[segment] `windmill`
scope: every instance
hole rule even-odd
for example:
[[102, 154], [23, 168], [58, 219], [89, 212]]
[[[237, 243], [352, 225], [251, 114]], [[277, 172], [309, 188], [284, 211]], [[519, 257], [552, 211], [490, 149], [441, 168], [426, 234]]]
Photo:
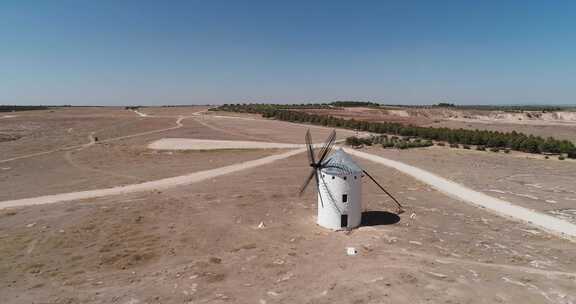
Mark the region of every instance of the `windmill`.
[[350, 155], [340, 148], [329, 156], [335, 142], [336, 132], [332, 131], [321, 148], [316, 159], [309, 129], [305, 136], [308, 158], [311, 169], [310, 173], [300, 189], [299, 196], [303, 193], [314, 178], [316, 186], [318, 199], [318, 212], [317, 223], [323, 227], [335, 230], [348, 230], [357, 227], [361, 224], [362, 210], [362, 195], [361, 191], [362, 185], [361, 179], [366, 176], [371, 180], [396, 203], [399, 213], [403, 212], [401, 204], [372, 177], [369, 173], [354, 162]]

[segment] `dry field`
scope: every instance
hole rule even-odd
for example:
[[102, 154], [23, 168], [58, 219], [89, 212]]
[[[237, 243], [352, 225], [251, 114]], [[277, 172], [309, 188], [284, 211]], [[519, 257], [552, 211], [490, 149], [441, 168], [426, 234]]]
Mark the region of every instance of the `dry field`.
[[570, 160], [561, 161], [556, 159], [536, 159], [527, 154], [521, 153], [512, 153], [508, 155], [499, 153], [435, 147], [402, 151], [395, 149], [384, 149], [377, 147], [366, 149], [371, 153], [402, 162], [427, 170], [467, 186], [473, 189], [518, 205], [549, 214], [576, 223], [576, 189], [573, 184], [576, 179], [576, 161]]
[[[365, 226], [350, 232], [330, 232], [314, 225], [315, 197], [311, 189], [301, 197], [295, 195], [308, 169], [303, 153], [265, 165], [174, 188], [45, 205], [0, 209], [0, 303], [576, 303], [576, 244], [448, 197], [397, 171], [369, 162], [358, 160], [409, 208], [399, 217], [391, 213], [393, 204], [372, 184], [364, 183]], [[130, 184], [206, 170], [287, 152], [275, 149], [252, 149], [200, 151], [153, 151], [146, 145], [161, 138], [183, 138], [301, 143], [305, 126], [244, 116], [201, 113], [205, 108], [142, 108], [147, 118], [127, 110], [77, 108], [53, 111], [62, 120], [47, 118], [45, 123], [40, 112], [17, 115], [22, 127], [29, 122], [51, 125], [50, 136], [36, 136], [37, 128], [19, 140], [1, 143], [2, 160], [43, 151], [40, 147], [27, 147], [33, 143], [51, 149], [71, 145], [87, 145], [0, 163], [0, 201]], [[525, 159], [508, 155], [431, 149], [399, 152], [372, 148], [367, 151], [416, 165], [479, 190], [543, 212], [572, 206], [567, 198], [576, 197], [570, 185], [574, 163]], [[311, 129], [316, 140], [321, 141], [330, 130], [316, 127]], [[79, 134], [67, 136], [68, 121], [74, 121]], [[359, 255], [347, 257], [345, 247], [357, 247]], [[89, 134], [101, 137], [99, 143], [93, 143]], [[538, 196], [538, 201], [518, 194]], [[352, 134], [340, 131], [341, 138]], [[6, 121], [0, 120], [2, 131]]]

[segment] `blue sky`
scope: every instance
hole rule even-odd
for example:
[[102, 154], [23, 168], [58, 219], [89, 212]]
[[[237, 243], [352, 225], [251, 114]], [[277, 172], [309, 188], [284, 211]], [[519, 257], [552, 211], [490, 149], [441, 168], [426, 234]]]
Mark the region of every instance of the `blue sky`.
[[295, 103], [340, 100], [363, 100], [394, 104], [424, 104], [447, 101], [463, 104], [576, 104], [576, 1], [223, 1], [57, 1], [39, 1], [5, 0], [0, 3], [0, 104], [71, 104], [75, 105], [186, 104], [253, 102]]

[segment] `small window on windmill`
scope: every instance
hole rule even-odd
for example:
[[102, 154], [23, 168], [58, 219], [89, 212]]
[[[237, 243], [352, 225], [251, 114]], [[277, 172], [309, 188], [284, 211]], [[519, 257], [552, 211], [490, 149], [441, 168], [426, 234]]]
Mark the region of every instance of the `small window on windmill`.
[[347, 198], [348, 198], [347, 194], [343, 194], [342, 197], [342, 202], [346, 203], [347, 202]]

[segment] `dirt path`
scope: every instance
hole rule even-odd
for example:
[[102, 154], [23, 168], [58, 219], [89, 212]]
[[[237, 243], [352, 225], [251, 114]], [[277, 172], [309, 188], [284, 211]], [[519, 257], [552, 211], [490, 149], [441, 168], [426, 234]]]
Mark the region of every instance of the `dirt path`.
[[457, 199], [488, 210], [502, 216], [526, 223], [572, 241], [576, 240], [576, 225], [566, 221], [522, 207], [518, 206], [506, 201], [489, 196], [483, 193], [478, 192], [464, 186], [421, 169], [410, 165], [371, 154], [351, 149], [344, 149], [350, 154], [371, 161], [390, 167], [413, 177], [422, 182], [431, 186], [441, 192]]
[[102, 189], [50, 195], [33, 198], [13, 200], [0, 202], [0, 209], [11, 207], [56, 203], [60, 202], [78, 200], [130, 193], [164, 189], [182, 185], [186, 185], [202, 181], [219, 176], [236, 172], [268, 164], [272, 162], [290, 157], [305, 151], [305, 149], [298, 149], [284, 153], [270, 156], [250, 161], [243, 162], [227, 166], [209, 170], [197, 172], [186, 175], [124, 186]]

